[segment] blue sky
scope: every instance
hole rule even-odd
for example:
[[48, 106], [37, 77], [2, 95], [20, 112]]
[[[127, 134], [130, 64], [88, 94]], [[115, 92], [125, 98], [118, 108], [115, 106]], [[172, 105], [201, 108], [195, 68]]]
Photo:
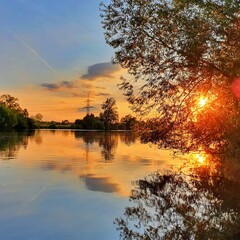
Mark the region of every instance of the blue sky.
[[[116, 99], [123, 103], [124, 100], [121, 93], [115, 87], [119, 81], [122, 69], [110, 64], [114, 51], [105, 42], [101, 23], [99, 7], [100, 1], [95, 0], [1, 0], [0, 7], [0, 51], [1, 55], [0, 64], [0, 94], [8, 93], [19, 98], [22, 107], [27, 107], [30, 113], [42, 112], [46, 120], [53, 118], [60, 120], [66, 112], [62, 113], [59, 112], [54, 116], [53, 112], [57, 112], [57, 106], [66, 102], [66, 106], [62, 107], [72, 109], [65, 118], [69, 118], [73, 120], [83, 113], [79, 113], [78, 109], [83, 106], [84, 98], [89, 93], [96, 102], [95, 113], [99, 112], [100, 102], [103, 101], [114, 92]], [[53, 89], [46, 88], [47, 84], [54, 84], [60, 87]], [[93, 78], [81, 78], [82, 75], [89, 76], [89, 70]], [[70, 104], [71, 95], [73, 96], [72, 101], [80, 104]], [[47, 111], [42, 111], [48, 109], [52, 104], [52, 108]], [[46, 97], [41, 100], [42, 95]], [[125, 108], [126, 115], [128, 110]], [[103, 3], [109, 3], [107, 0]]]

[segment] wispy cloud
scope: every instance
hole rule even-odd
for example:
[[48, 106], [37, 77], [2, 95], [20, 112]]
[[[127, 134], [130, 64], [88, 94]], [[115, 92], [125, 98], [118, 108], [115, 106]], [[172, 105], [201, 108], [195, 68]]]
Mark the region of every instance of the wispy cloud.
[[119, 65], [113, 64], [110, 62], [106, 62], [104, 63], [100, 63], [89, 66], [88, 69], [87, 73], [81, 76], [82, 79], [93, 80], [97, 78], [101, 78], [104, 77], [109, 78], [114, 77], [114, 74], [122, 69], [121, 68]]
[[[111, 85], [117, 86], [116, 78], [117, 79], [120, 77], [122, 68], [118, 65], [115, 65], [109, 62], [104, 63], [99, 63], [89, 66], [87, 73], [83, 75], [79, 78], [71, 81], [63, 81], [52, 83], [42, 83], [40, 86], [50, 91], [64, 94], [64, 91], [67, 96], [82, 97], [83, 95], [90, 94], [94, 97], [106, 97], [110, 96], [109, 91], [109, 87], [111, 90]], [[81, 92], [76, 92], [73, 88], [81, 89]]]
[[[79, 112], [86, 112], [87, 107], [85, 106], [86, 107], [81, 107], [76, 110]], [[88, 107], [90, 111], [94, 111], [98, 109], [99, 108], [95, 106], [91, 106], [89, 107]]]
[[53, 91], [57, 90], [61, 88], [65, 88], [69, 89], [76, 88], [78, 87], [73, 83], [75, 82], [64, 81], [59, 82], [61, 83], [43, 83], [40, 85], [44, 88], [48, 89], [49, 91]]

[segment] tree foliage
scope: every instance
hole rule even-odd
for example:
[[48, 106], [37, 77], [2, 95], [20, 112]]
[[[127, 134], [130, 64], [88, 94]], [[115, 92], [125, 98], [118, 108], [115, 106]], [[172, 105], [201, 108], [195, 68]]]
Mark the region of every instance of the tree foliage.
[[136, 117], [134, 117], [129, 114], [121, 118], [121, 124], [126, 127], [124, 128], [127, 130], [132, 130], [135, 126], [137, 124], [137, 120]]
[[38, 113], [32, 117], [34, 120], [41, 122], [43, 119], [43, 115], [40, 113]]
[[[157, 143], [161, 146], [178, 148], [185, 152], [194, 149], [201, 143], [202, 148], [218, 150], [226, 143], [226, 134], [239, 127], [239, 101], [237, 94], [233, 94], [231, 86], [240, 76], [240, 2], [236, 0], [148, 0], [112, 0], [108, 6], [101, 4], [102, 15], [102, 22], [105, 33], [106, 42], [115, 49], [114, 62], [118, 63], [134, 77], [134, 81], [123, 78], [121, 86], [133, 107], [133, 110], [150, 119], [144, 127], [143, 140]], [[204, 107], [199, 104], [199, 100], [203, 97], [209, 99]], [[240, 83], [235, 87], [239, 93]]]
[[36, 127], [37, 127], [33, 119], [32, 119], [28, 117], [29, 115], [27, 109], [22, 109], [18, 103], [18, 99], [8, 94], [6, 94], [0, 96], [0, 130], [13, 129], [13, 128], [18, 129], [32, 129]]
[[23, 112], [23, 111], [20, 106], [18, 102], [18, 98], [16, 98], [8, 94], [5, 94], [0, 96], [0, 105], [1, 105], [9, 109], [13, 110], [17, 112]]
[[15, 113], [11, 110], [1, 105], [0, 106], [0, 129], [8, 129], [12, 128], [16, 126], [18, 122], [17, 120], [17, 116], [16, 113]]
[[118, 120], [118, 114], [117, 110], [116, 101], [114, 98], [107, 98], [105, 102], [102, 105], [102, 109], [103, 111], [104, 112], [100, 113], [100, 118], [103, 122], [105, 127], [105, 130], [110, 130], [112, 124], [116, 123]]

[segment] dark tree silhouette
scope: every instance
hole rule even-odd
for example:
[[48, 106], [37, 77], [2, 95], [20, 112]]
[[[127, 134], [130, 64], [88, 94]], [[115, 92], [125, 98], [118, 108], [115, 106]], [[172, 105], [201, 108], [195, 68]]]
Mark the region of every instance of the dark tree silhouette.
[[115, 55], [114, 62], [118, 63], [132, 75], [133, 80], [123, 79], [121, 86], [133, 107], [133, 110], [149, 119], [143, 127], [143, 140], [147, 142], [153, 142], [165, 147], [173, 147], [185, 151], [189, 151], [201, 147], [207, 150], [218, 150], [228, 142], [228, 135], [240, 128], [239, 114], [240, 62], [240, 2], [236, 0], [210, 0], [206, 1], [188, 0], [138, 0], [111, 0], [109, 5], [101, 5], [103, 26], [107, 43], [115, 49]]
[[5, 106], [5, 107], [15, 111], [18, 112], [23, 112], [23, 111], [18, 102], [18, 98], [16, 98], [8, 94], [3, 94], [5, 95], [0, 96], [0, 105]]
[[30, 129], [37, 128], [37, 126], [35, 123], [34, 119], [29, 118], [29, 114], [27, 110], [28, 109], [22, 109], [18, 103], [18, 99], [8, 94], [6, 94], [0, 96], [0, 130], [13, 129], [13, 128], [18, 129]]
[[117, 110], [116, 101], [114, 98], [107, 98], [107, 100], [102, 104], [102, 108], [103, 112], [101, 113], [100, 114], [100, 118], [103, 122], [105, 127], [105, 130], [110, 130], [112, 125], [118, 121], [118, 114]]
[[137, 122], [137, 121], [136, 117], [134, 117], [129, 114], [121, 118], [121, 123], [125, 128], [127, 130], [133, 130], [133, 129], [135, 126]]

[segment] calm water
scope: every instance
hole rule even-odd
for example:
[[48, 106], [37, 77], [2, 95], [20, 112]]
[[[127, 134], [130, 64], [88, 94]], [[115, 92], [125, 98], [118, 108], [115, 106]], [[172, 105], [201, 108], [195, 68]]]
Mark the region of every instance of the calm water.
[[119, 239], [119, 233], [113, 223], [114, 219], [122, 215], [125, 207], [129, 204], [128, 198], [136, 180], [141, 179], [158, 169], [165, 170], [177, 167], [181, 163], [178, 159], [173, 160], [171, 154], [167, 151], [162, 151], [141, 143], [130, 134], [121, 132], [108, 134], [97, 132], [61, 131], [42, 130], [27, 134], [11, 133], [1, 133], [0, 140], [0, 239], [9, 240], [21, 239], [26, 240], [54, 239], [63, 240], [93, 240], [97, 239], [110, 240]]
[[21, 239], [26, 240], [79, 240], [150, 239], [240, 239], [240, 158], [237, 150], [232, 155], [220, 156], [207, 156], [199, 153], [180, 158], [173, 159], [170, 152], [157, 149], [140, 143], [138, 139], [129, 133], [124, 132], [106, 133], [99, 132], [59, 131], [42, 130], [29, 133], [0, 133], [0, 239], [7, 240]]

